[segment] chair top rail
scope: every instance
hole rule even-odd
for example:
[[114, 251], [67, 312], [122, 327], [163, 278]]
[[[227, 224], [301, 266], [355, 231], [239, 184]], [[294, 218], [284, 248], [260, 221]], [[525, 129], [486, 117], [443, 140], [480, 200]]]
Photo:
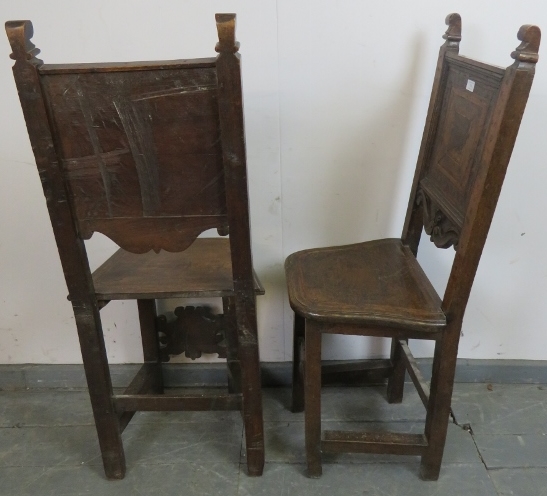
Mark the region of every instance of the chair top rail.
[[215, 67], [216, 61], [216, 57], [211, 57], [207, 58], [185, 59], [158, 61], [113, 62], [101, 63], [52, 64], [43, 64], [39, 68], [40, 75], [74, 74], [87, 73], [120, 72], [162, 70], [166, 69], [171, 70], [176, 69], [209, 68]]

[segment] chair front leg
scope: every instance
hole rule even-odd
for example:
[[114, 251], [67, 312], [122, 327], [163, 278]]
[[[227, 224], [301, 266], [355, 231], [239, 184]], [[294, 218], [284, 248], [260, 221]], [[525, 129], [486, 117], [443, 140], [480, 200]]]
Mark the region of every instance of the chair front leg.
[[304, 360], [303, 351], [305, 347], [305, 319], [297, 313], [294, 313], [294, 319], [293, 342], [292, 384], [292, 399], [291, 412], [296, 413], [304, 411], [304, 367], [303, 362]]
[[388, 380], [387, 391], [387, 398], [389, 403], [401, 403], [403, 398], [404, 384], [406, 372], [406, 368], [402, 358], [402, 354], [403, 352], [398, 338], [392, 338], [390, 359], [393, 368]]
[[308, 470], [308, 476], [312, 478], [317, 478], [322, 474], [321, 457], [321, 341], [322, 335], [316, 323], [306, 319], [305, 328], [305, 370], [304, 374], [305, 394], [305, 439]]

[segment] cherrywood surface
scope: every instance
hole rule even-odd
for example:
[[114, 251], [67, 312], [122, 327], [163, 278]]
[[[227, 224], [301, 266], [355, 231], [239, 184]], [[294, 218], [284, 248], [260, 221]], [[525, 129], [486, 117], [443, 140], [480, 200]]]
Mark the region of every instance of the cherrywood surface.
[[[265, 293], [252, 267], [240, 59], [235, 34], [235, 14], [216, 14], [218, 37], [217, 58], [148, 62], [44, 65], [36, 56], [39, 51], [32, 43], [33, 28], [30, 21], [8, 21], [5, 26], [12, 49], [13, 71], [44, 192], [74, 313], [106, 477], [110, 479], [124, 478], [126, 467], [121, 435], [136, 410], [186, 410], [241, 409], [245, 427], [248, 475], [261, 475], [264, 463], [264, 445], [255, 294]], [[221, 296], [229, 325], [226, 335], [230, 392], [207, 395], [164, 395], [155, 298]], [[137, 299], [145, 364], [122, 396], [113, 393], [99, 310], [112, 299]], [[91, 275], [84, 242], [97, 231], [109, 237], [122, 248]], [[203, 231], [213, 228], [228, 239], [196, 239]]]
[[[511, 55], [515, 62], [505, 70], [458, 55], [462, 24], [458, 13], [446, 17], [448, 27], [440, 50], [427, 117], [401, 238], [370, 241], [352, 245], [307, 250], [290, 255], [285, 264], [290, 304], [295, 312], [293, 382], [293, 411], [305, 410], [306, 450], [309, 476], [314, 477], [321, 475], [321, 451], [421, 455], [420, 476], [426, 480], [436, 480], [439, 476], [447, 431], [459, 339], [466, 306], [530, 90], [538, 57], [540, 31], [537, 26], [523, 25], [516, 36], [522, 42]], [[320, 390], [323, 376], [321, 369], [321, 336], [325, 333], [392, 337], [387, 396], [389, 403], [402, 402], [405, 376], [408, 372], [427, 410], [424, 435], [403, 435], [395, 433], [326, 433], [321, 441]], [[455, 248], [454, 260], [444, 296], [438, 297], [416, 259], [423, 230], [438, 248]], [[435, 340], [431, 385], [426, 384], [407, 343], [410, 338]], [[353, 382], [356, 370], [347, 370]], [[336, 375], [339, 380], [345, 373], [341, 369]]]

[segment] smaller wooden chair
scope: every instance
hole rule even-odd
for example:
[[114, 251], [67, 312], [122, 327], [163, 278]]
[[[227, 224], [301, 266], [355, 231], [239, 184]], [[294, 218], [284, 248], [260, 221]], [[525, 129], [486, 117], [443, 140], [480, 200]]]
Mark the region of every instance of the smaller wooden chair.
[[[106, 474], [109, 479], [123, 479], [126, 468], [121, 434], [136, 411], [215, 410], [239, 410], [243, 412], [249, 475], [261, 475], [265, 463], [255, 295], [264, 293], [253, 269], [251, 251], [239, 46], [235, 39], [235, 14], [217, 14], [217, 58], [148, 62], [48, 65], [35, 57], [39, 51], [30, 41], [33, 33], [31, 21], [9, 21], [5, 25], [15, 61], [13, 72], [44, 192], [76, 320], [85, 371]], [[113, 392], [99, 311], [112, 300], [137, 299], [145, 363], [123, 394]], [[184, 350], [192, 359], [207, 351], [228, 358], [229, 390], [225, 393], [164, 394], [161, 362]], [[156, 316], [156, 298], [222, 297], [224, 313], [216, 316], [202, 308], [187, 307], [175, 310], [180, 320], [170, 323]], [[91, 274], [84, 243], [96, 231], [113, 239], [121, 248], [95, 272]], [[197, 238], [201, 232], [214, 228], [230, 238]]]
[[[460, 56], [461, 18], [457, 13], [445, 18], [448, 26], [440, 52], [423, 137], [401, 239], [384, 239], [351, 245], [300, 251], [289, 256], [285, 264], [290, 303], [294, 311], [293, 411], [305, 410], [305, 432], [308, 472], [313, 478], [321, 475], [321, 452], [350, 452], [421, 455], [421, 478], [435, 481], [439, 475], [447, 431], [459, 339], [464, 313], [533, 79], [541, 32], [536, 26], [523, 25], [517, 34], [521, 44], [511, 55], [515, 62], [505, 70]], [[424, 434], [329, 431], [321, 432], [321, 338], [323, 333], [392, 337], [391, 357], [382, 367], [388, 381], [387, 398], [390, 403], [401, 403], [406, 370], [415, 385], [427, 411]], [[416, 259], [423, 227], [438, 248], [454, 247], [456, 251], [444, 298], [439, 297]], [[408, 339], [435, 340], [431, 385], [425, 383], [408, 346]], [[356, 375], [350, 364], [345, 364], [344, 370]], [[323, 377], [329, 377], [328, 366], [323, 366]], [[364, 372], [364, 364], [356, 367]]]

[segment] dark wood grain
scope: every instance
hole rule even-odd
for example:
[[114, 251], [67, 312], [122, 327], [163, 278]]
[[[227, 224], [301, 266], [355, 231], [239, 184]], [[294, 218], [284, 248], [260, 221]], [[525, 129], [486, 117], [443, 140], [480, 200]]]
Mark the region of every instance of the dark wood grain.
[[[403, 399], [405, 376], [406, 378], [406, 365], [403, 360], [403, 352], [400, 339], [392, 339], [390, 354], [390, 363], [392, 364], [392, 368], [391, 372], [388, 376], [388, 380], [386, 396], [389, 403], [394, 404], [401, 403]], [[407, 343], [404, 339], [403, 342]]]
[[100, 232], [110, 237], [126, 250], [141, 253], [153, 249], [184, 250], [203, 230], [226, 225], [226, 210], [217, 96], [217, 77], [215, 67], [205, 68], [185, 67], [174, 69], [164, 67], [160, 70], [41, 74], [41, 83], [52, 124], [59, 138], [58, 151], [81, 233], [86, 240], [94, 232]]
[[288, 257], [286, 263], [287, 281], [291, 306], [296, 312], [305, 317], [329, 322], [354, 323], [364, 326], [385, 326], [410, 328], [423, 332], [438, 332], [446, 326], [446, 317], [441, 308], [441, 300], [410, 250], [400, 239], [384, 239], [359, 244], [301, 251]]
[[406, 341], [398, 341], [402, 351], [401, 360], [409, 374], [415, 386], [419, 396], [426, 409], [428, 408], [429, 399], [430, 393], [429, 386], [423, 376], [416, 361], [413, 356]]
[[325, 430], [323, 436], [321, 443], [322, 452], [339, 453], [347, 452], [352, 453], [394, 454], [409, 455], [423, 455], [428, 446], [426, 437], [422, 434], [414, 434], [383, 432], [356, 432]]
[[[495, 109], [488, 127], [485, 132], [486, 136], [482, 159], [484, 165], [477, 174], [466, 215], [466, 221], [462, 229], [460, 241], [443, 300], [443, 309], [452, 318], [444, 338], [436, 344], [431, 385], [431, 393], [426, 424], [426, 435], [430, 441], [431, 449], [422, 457], [421, 476], [425, 479], [437, 479], [446, 437], [446, 418], [449, 412], [461, 326], [473, 282], [493, 216], [534, 76], [535, 67], [534, 56], [523, 55], [524, 60], [520, 60], [519, 52], [512, 52], [516, 62], [507, 69], [500, 88]], [[530, 38], [536, 42], [535, 47], [539, 46], [538, 29], [535, 25], [519, 29], [518, 37], [522, 42]]]
[[[174, 311], [176, 319], [168, 323], [165, 316], [161, 316], [158, 328], [161, 344], [161, 355], [162, 361], [169, 361], [171, 356], [177, 356], [184, 353], [186, 357], [193, 359], [201, 358], [202, 354], [217, 354], [219, 358], [227, 358], [227, 346], [225, 321], [229, 320], [229, 316], [214, 313], [213, 309], [208, 306], [196, 306], [189, 305], [184, 307], [176, 307]], [[237, 341], [233, 344], [237, 347]]]
[[246, 156], [241, 78], [241, 60], [238, 52], [239, 44], [235, 39], [235, 14], [217, 14], [216, 19], [219, 42], [215, 47], [218, 53], [217, 68], [220, 130], [223, 142], [222, 153], [224, 172], [228, 223], [230, 227], [230, 241], [232, 256], [232, 267], [234, 286], [234, 304], [239, 344], [238, 353], [241, 367], [244, 423], [246, 435], [245, 437], [249, 475], [262, 475], [264, 463], [264, 447], [262, 405], [260, 397], [260, 377], [255, 290], [253, 284], [251, 241], [248, 199]]
[[320, 324], [312, 320], [307, 320], [305, 330], [305, 360], [304, 386], [305, 439], [308, 476], [312, 478], [318, 477], [322, 474], [321, 457], [321, 358], [322, 336], [320, 332]]
[[[532, 83], [540, 40], [539, 27], [524, 25], [517, 34], [521, 43], [511, 55], [516, 61], [506, 70], [458, 55], [462, 24], [459, 14], [451, 14], [445, 19], [448, 26], [439, 55], [424, 131], [401, 239], [376, 240], [352, 245], [307, 250], [290, 255], [285, 264], [290, 305], [298, 315], [295, 320], [293, 379], [293, 408], [305, 407], [306, 445], [309, 473], [314, 477], [321, 473], [320, 450], [421, 455], [420, 476], [426, 480], [436, 480], [439, 476], [446, 437], [458, 347], [465, 310]], [[424, 435], [404, 435], [393, 433], [327, 433], [319, 446], [318, 437], [321, 429], [319, 396], [321, 381], [320, 365], [321, 337], [323, 333], [392, 337], [387, 398], [390, 403], [402, 402], [405, 376], [408, 372], [427, 410]], [[457, 249], [444, 296], [440, 299], [416, 259], [423, 229], [437, 247]], [[426, 383], [409, 348], [408, 339], [435, 340], [431, 386]], [[302, 397], [302, 375], [306, 383]], [[354, 371], [349, 377], [353, 383]]]
[[303, 356], [304, 352], [305, 330], [305, 318], [298, 313], [296, 311], [294, 317], [293, 340], [293, 352], [292, 375], [292, 396], [291, 411], [295, 413], [304, 411], [304, 363], [305, 357]]
[[235, 312], [235, 303], [233, 297], [223, 297], [223, 308], [225, 331], [225, 336], [227, 348], [228, 382], [229, 391], [233, 393], [241, 393], [241, 365], [237, 348], [238, 338], [238, 331], [237, 320]]
[[179, 69], [206, 68], [215, 67], [216, 61], [214, 56], [209, 58], [185, 59], [166, 61], [121, 62], [95, 63], [59, 64], [43, 64], [40, 68], [40, 73], [45, 75], [62, 74], [77, 74], [81, 73], [85, 74], [103, 72], [120, 72], [143, 71], [148, 71], [170, 69], [174, 70]]
[[344, 361], [340, 363], [329, 361], [323, 363], [321, 369], [322, 385], [367, 385], [383, 383], [385, 379], [391, 376], [393, 369], [390, 359], [374, 359], [372, 360], [366, 360]]
[[[96, 297], [100, 299], [115, 300], [133, 298], [147, 298], [221, 297], [234, 295], [234, 285], [232, 277], [230, 245], [228, 239], [216, 238], [199, 238], [184, 252], [171, 253], [163, 251], [158, 253], [150, 252], [139, 255], [120, 249], [93, 273], [93, 278]], [[258, 294], [264, 294], [264, 290], [253, 271], [254, 291]]]
[[424, 165], [431, 155], [431, 143], [435, 139], [439, 118], [444, 86], [447, 74], [445, 58], [450, 53], [458, 53], [462, 27], [460, 14], [454, 13], [447, 16], [446, 21], [448, 28], [443, 37], [446, 41], [440, 48], [427, 115], [415, 172], [405, 220], [401, 237], [405, 245], [409, 246], [416, 256], [423, 228], [423, 215], [417, 200], [418, 187], [423, 171]]
[[38, 70], [43, 62], [35, 57], [40, 51], [30, 42], [33, 32], [31, 21], [7, 21], [6, 30], [13, 51], [11, 58], [15, 60], [13, 73], [43, 189], [74, 313], [94, 417], [106, 475], [110, 479], [123, 479], [125, 472], [125, 459], [121, 437], [121, 429], [112, 398], [113, 394], [97, 301], [93, 293], [92, 281], [83, 241], [78, 235], [66, 189], [60, 159], [57, 153], [45, 103], [42, 97], [40, 76]]
[[[244, 416], [248, 474], [261, 475], [264, 463], [264, 445], [255, 295], [264, 293], [252, 266], [240, 64], [235, 37], [235, 14], [219, 14], [216, 19], [219, 35], [217, 58], [148, 62], [44, 65], [36, 56], [39, 51], [31, 42], [33, 32], [31, 21], [10, 21], [5, 25], [15, 61], [13, 72], [43, 188], [75, 317], [106, 476], [113, 479], [125, 477], [125, 462], [121, 434], [136, 411], [240, 409]], [[155, 298], [202, 297], [223, 297], [231, 326], [228, 342], [230, 392], [223, 394], [162, 396], [163, 388]], [[113, 299], [137, 299], [145, 363], [124, 395], [113, 393], [99, 311]], [[111, 238], [122, 248], [91, 275], [84, 242], [97, 231]], [[202, 326], [188, 332], [204, 351], [212, 349], [204, 339]], [[196, 239], [203, 231], [214, 228], [229, 239]]]
[[163, 380], [163, 376], [161, 368], [161, 358], [159, 344], [158, 333], [156, 325], [157, 313], [155, 299], [141, 299], [137, 300], [143, 350], [143, 358], [146, 366], [150, 369], [152, 377], [152, 384], [149, 392], [160, 393], [164, 392]]

